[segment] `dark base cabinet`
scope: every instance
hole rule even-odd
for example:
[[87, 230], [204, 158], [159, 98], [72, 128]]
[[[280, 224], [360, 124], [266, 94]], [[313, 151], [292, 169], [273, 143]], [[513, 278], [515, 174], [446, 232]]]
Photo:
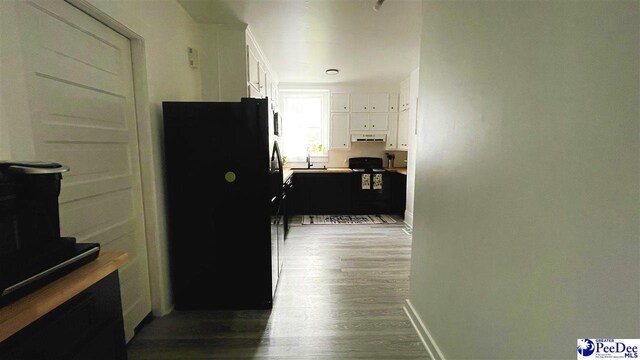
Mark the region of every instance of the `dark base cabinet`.
[[404, 217], [404, 214], [406, 206], [406, 199], [407, 177], [406, 175], [398, 173], [391, 173], [392, 190], [391, 199], [391, 213], [399, 215]]
[[287, 215], [328, 214], [396, 214], [404, 217], [406, 202], [406, 185], [407, 179], [406, 175], [394, 172], [384, 172], [383, 177], [383, 190], [362, 190], [360, 174], [350, 173], [293, 173], [292, 178], [293, 186], [287, 191]]
[[294, 186], [291, 192], [291, 199], [288, 205], [290, 214], [347, 214], [351, 213], [352, 205], [352, 194], [351, 190], [352, 178], [352, 173], [329, 173], [325, 174], [294, 174]]
[[87, 359], [96, 360], [122, 360], [127, 359], [126, 346], [124, 334], [118, 275], [117, 270], [14, 335], [0, 343], [0, 359], [7, 360], [55, 360], [72, 359], [83, 360]]

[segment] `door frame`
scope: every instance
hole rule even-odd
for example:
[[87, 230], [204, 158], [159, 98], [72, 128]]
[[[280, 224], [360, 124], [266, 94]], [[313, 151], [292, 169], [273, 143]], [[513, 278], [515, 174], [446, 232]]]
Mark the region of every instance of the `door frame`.
[[163, 195], [162, 184], [157, 180], [158, 176], [162, 176], [161, 167], [154, 159], [154, 141], [148, 89], [145, 43], [144, 38], [86, 0], [63, 0], [128, 39], [131, 44], [132, 69], [134, 96], [141, 178], [145, 236], [147, 252], [151, 302], [152, 313], [156, 316], [163, 316], [169, 314], [173, 309], [169, 279], [168, 253], [166, 228], [164, 226], [164, 210], [160, 208], [156, 199]]

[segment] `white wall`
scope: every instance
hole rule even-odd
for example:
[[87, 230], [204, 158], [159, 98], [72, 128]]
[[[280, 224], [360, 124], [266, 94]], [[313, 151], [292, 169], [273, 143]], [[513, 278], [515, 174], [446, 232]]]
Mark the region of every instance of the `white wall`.
[[417, 124], [417, 103], [419, 87], [419, 68], [411, 72], [409, 79], [410, 79], [410, 107], [408, 111], [410, 111], [410, 116], [408, 145], [408, 149], [406, 158], [407, 176], [407, 186], [405, 216], [405, 222], [411, 226], [413, 225], [414, 199], [415, 177], [416, 154], [417, 144], [416, 126]]
[[[393, 151], [385, 150], [385, 143], [380, 143], [370, 144], [352, 143], [350, 150], [328, 150], [328, 162], [321, 162], [315, 158], [312, 159], [315, 167], [321, 167], [325, 165], [328, 167], [348, 167], [348, 159], [351, 157], [379, 157], [383, 158], [386, 167], [387, 162], [385, 153], [390, 152], [396, 154], [395, 163], [395, 167], [405, 167], [406, 151]], [[280, 83], [279, 90], [296, 89], [323, 89], [328, 90], [332, 93], [368, 93], [385, 92], [399, 94], [399, 83], [395, 84], [344, 84], [340, 83], [330, 84], [302, 84]], [[288, 163], [287, 166], [294, 167], [306, 167], [306, 163]]]
[[28, 101], [24, 58], [17, 23], [18, 14], [16, 6], [17, 1], [0, 0], [0, 160], [6, 159], [17, 160], [34, 160], [35, 152], [31, 122], [31, 114], [29, 110]]
[[526, 1], [424, 1], [420, 85], [420, 110], [410, 299], [447, 359], [576, 358], [576, 338], [638, 338], [640, 333], [639, 154], [639, 42], [639, 1]]
[[[201, 39], [197, 25], [181, 6], [174, 0], [87, 0], [88, 3], [142, 37], [145, 43], [147, 85], [150, 109], [150, 124], [141, 124], [139, 118], [139, 126], [149, 126], [151, 133], [150, 145], [148, 151], [143, 149], [144, 144], [141, 139], [141, 158], [143, 173], [146, 167], [152, 175], [153, 183], [143, 188], [146, 197], [145, 202], [147, 241], [148, 246], [152, 302], [152, 309], [155, 315], [163, 315], [170, 311], [172, 304], [169, 279], [167, 232], [165, 216], [162, 133], [162, 101], [173, 100], [201, 100], [202, 89], [200, 71], [188, 65], [188, 47], [201, 48]], [[149, 222], [149, 217], [155, 221]]]

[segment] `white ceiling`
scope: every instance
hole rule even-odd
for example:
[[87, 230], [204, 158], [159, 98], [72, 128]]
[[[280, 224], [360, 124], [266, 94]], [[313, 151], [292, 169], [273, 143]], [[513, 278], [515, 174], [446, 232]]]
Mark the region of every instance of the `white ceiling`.
[[[219, 24], [242, 23], [249, 24], [251, 30], [282, 83], [319, 83], [386, 84], [399, 82], [408, 76], [411, 71], [418, 67], [421, 25], [421, 0], [386, 0], [379, 11], [372, 10], [376, 0], [177, 0], [197, 22]], [[330, 77], [323, 72], [328, 68], [339, 68], [341, 74]]]

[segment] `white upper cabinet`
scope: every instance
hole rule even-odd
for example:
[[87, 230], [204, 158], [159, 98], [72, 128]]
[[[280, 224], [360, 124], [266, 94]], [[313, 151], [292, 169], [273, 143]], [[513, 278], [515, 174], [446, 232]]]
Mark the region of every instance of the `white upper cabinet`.
[[250, 48], [247, 45], [247, 55], [248, 77], [248, 82], [252, 85], [257, 89], [259, 89], [260, 79], [259, 72], [260, 74], [260, 67], [258, 59]]
[[330, 149], [349, 149], [350, 145], [350, 137], [349, 114], [339, 113], [335, 113], [331, 115], [331, 128]]
[[349, 98], [350, 98], [348, 93], [332, 93], [331, 98], [331, 112], [349, 112], [350, 110]]
[[370, 114], [369, 117], [369, 130], [376, 131], [386, 131], [388, 128], [388, 114], [384, 113], [386, 114]]
[[265, 73], [264, 88], [263, 93], [269, 100], [271, 103], [273, 100], [273, 98], [272, 85], [270, 77], [268, 73]]
[[362, 94], [354, 93], [352, 94], [351, 95], [351, 112], [369, 112], [369, 95], [367, 94]]
[[266, 75], [265, 70], [263, 64], [259, 63], [258, 70], [258, 88], [259, 92], [263, 95], [266, 95], [266, 88], [265, 84], [266, 80], [265, 77]]
[[254, 86], [250, 85], [248, 85], [248, 94], [249, 98], [263, 98], [263, 96]]
[[369, 95], [369, 112], [384, 113], [389, 112], [389, 93], [374, 93]]
[[355, 113], [351, 113], [351, 131], [387, 131], [388, 127], [388, 114], [377, 114]]
[[[392, 100], [394, 105], [393, 106], [394, 110], [391, 110], [390, 101], [390, 97], [388, 93], [352, 93], [350, 96], [350, 112], [364, 112], [385, 113], [397, 111], [397, 94], [391, 94], [395, 99]], [[339, 110], [343, 112], [348, 111], [343, 105], [342, 108], [332, 106], [332, 111], [336, 112]], [[348, 96], [348, 94], [334, 94], [337, 95], [344, 95]], [[344, 98], [340, 100], [349, 100]]]
[[267, 87], [267, 82], [277, 85], [277, 74], [270, 69], [269, 62], [246, 25], [237, 24], [223, 25], [203, 24], [202, 31], [204, 36], [217, 39], [217, 42], [203, 44], [203, 53], [210, 53], [216, 55], [209, 57], [200, 57], [200, 72], [207, 75], [202, 82], [202, 101], [214, 101], [237, 102], [242, 98], [258, 96], [256, 92], [262, 97], [269, 97], [278, 98]]
[[400, 86], [400, 94], [399, 98], [400, 102], [399, 106], [399, 110], [402, 111], [409, 109], [410, 105], [410, 82], [408, 77], [407, 79], [402, 82]]
[[366, 131], [370, 130], [369, 125], [369, 116], [368, 114], [360, 113], [353, 113], [352, 112], [350, 121], [351, 123], [351, 131]]
[[409, 111], [402, 111], [399, 115], [398, 121], [397, 134], [397, 150], [408, 150], [409, 132], [409, 126], [410, 116]]
[[388, 128], [388, 133], [386, 145], [386, 150], [397, 150], [398, 124], [398, 112], [389, 114]]
[[276, 109], [279, 109], [279, 95], [278, 88], [275, 82], [274, 81], [271, 85], [272, 90], [271, 91], [273, 104]]
[[392, 94], [389, 94], [389, 108], [388, 112], [398, 112], [398, 94], [394, 93], [390, 93]]

